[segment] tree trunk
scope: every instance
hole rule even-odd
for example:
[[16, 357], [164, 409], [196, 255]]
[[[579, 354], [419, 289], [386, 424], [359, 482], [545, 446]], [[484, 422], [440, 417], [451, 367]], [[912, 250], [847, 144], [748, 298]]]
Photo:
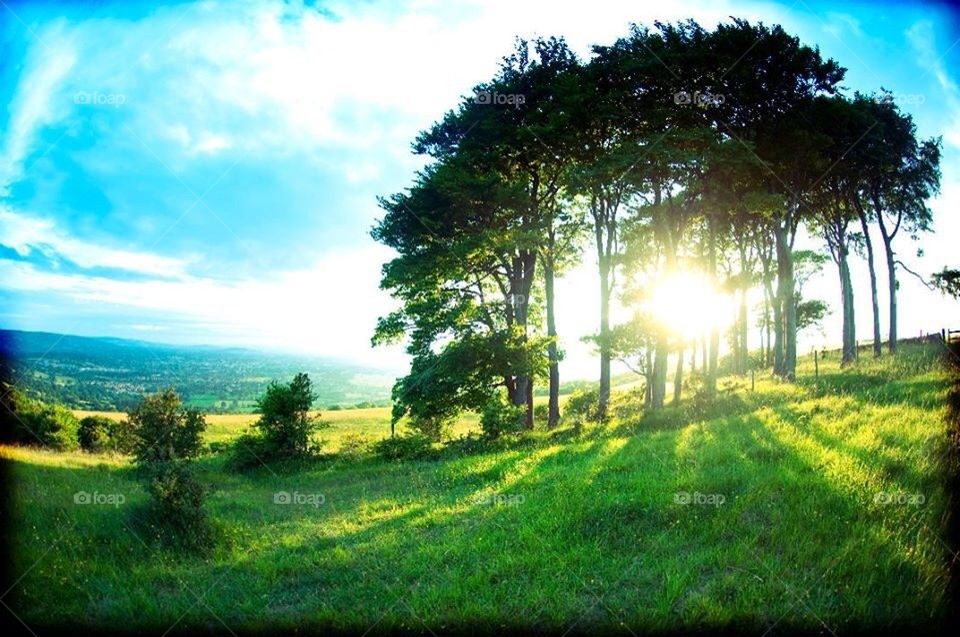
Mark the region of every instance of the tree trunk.
[[673, 405], [678, 405], [681, 399], [683, 371], [684, 349], [682, 344], [677, 353], [677, 361], [674, 382]]
[[[705, 361], [706, 365], [705, 388], [706, 394], [711, 397], [716, 394], [716, 383], [719, 341], [719, 333], [715, 323], [710, 332], [710, 344], [709, 359]], [[717, 257], [716, 232], [711, 221], [709, 224], [709, 246], [708, 255], [710, 266], [711, 282], [716, 283], [717, 267]]]
[[857, 210], [864, 238], [867, 255], [868, 268], [870, 277], [872, 314], [873, 322], [873, 348], [874, 356], [878, 358], [881, 354], [882, 348], [879, 314], [878, 291], [874, 253], [871, 239], [869, 233], [868, 220], [860, 202], [855, 198], [854, 203]]
[[[515, 326], [520, 326], [522, 330], [524, 339], [526, 339], [528, 319], [529, 303], [537, 259], [536, 253], [528, 250], [522, 250], [513, 259], [513, 275], [511, 279], [510, 293], [513, 304]], [[514, 391], [510, 395], [512, 404], [525, 407], [524, 426], [528, 429], [533, 429], [533, 416], [532, 399], [533, 381], [529, 376], [521, 375], [516, 378]]]
[[738, 322], [739, 330], [740, 362], [740, 367], [739, 372], [744, 375], [747, 370], [749, 357], [748, 338], [748, 319], [747, 296], [747, 291], [744, 286], [740, 292], [740, 301]]
[[706, 335], [702, 335], [700, 341], [701, 339], [701, 346], [702, 354], [701, 358], [702, 362], [701, 365], [704, 376], [706, 381], [707, 368], [708, 358], [708, 348], [707, 339]]
[[654, 355], [652, 401], [651, 405], [652, 409], [659, 409], [663, 407], [665, 402], [665, 381], [667, 372], [668, 358], [668, 349], [666, 346], [666, 340], [664, 336], [658, 336], [656, 342]]
[[555, 316], [555, 306], [554, 269], [551, 256], [544, 260], [544, 284], [546, 309], [547, 335], [551, 339], [548, 348], [549, 370], [549, 396], [547, 429], [552, 429], [558, 424], [559, 418], [559, 362]]
[[897, 346], [897, 303], [896, 298], [897, 290], [896, 267], [894, 253], [892, 249], [892, 236], [888, 233], [881, 213], [877, 213], [878, 223], [880, 230], [884, 245], [888, 274], [889, 300], [889, 325], [888, 348], [890, 354], [895, 354]]
[[781, 306], [782, 318], [782, 336], [778, 340], [782, 345], [782, 355], [780, 368], [778, 372], [780, 376], [787, 380], [795, 379], [796, 352], [797, 314], [792, 250], [789, 244], [787, 235], [789, 224], [785, 225], [778, 222], [774, 228], [776, 244], [778, 284], [777, 297]]
[[848, 265], [847, 252], [844, 245], [840, 245], [838, 252], [838, 267], [841, 285], [843, 330], [842, 335], [843, 347], [842, 352], [841, 365], [845, 365], [856, 359], [856, 340], [854, 316], [852, 284]]
[[600, 281], [601, 286], [600, 295], [600, 381], [598, 405], [598, 412], [602, 417], [606, 412], [610, 395], [611, 373], [611, 356], [609, 346], [609, 334], [610, 330], [609, 319], [610, 289], [609, 281], [610, 275], [610, 263], [608, 257], [601, 255], [599, 259]]
[[652, 370], [652, 354], [651, 350], [648, 346], [645, 351], [645, 377], [644, 406], [646, 410], [652, 407], [652, 396], [653, 382], [651, 370]]

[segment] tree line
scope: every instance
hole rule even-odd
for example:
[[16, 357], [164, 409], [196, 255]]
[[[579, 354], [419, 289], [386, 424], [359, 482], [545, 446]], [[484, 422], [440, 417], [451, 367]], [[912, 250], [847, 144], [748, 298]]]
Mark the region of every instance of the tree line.
[[[733, 294], [739, 303], [731, 335], [732, 355], [739, 372], [749, 364], [747, 290], [758, 287], [764, 292], [759, 324], [767, 336], [763, 359], [782, 380], [795, 379], [798, 329], [824, 312], [822, 301], [803, 298], [798, 272], [812, 253], [794, 248], [800, 231], [820, 238], [837, 271], [845, 363], [856, 357], [853, 281], [850, 272], [851, 254], [863, 254], [869, 273], [874, 354], [881, 355], [880, 260], [886, 275], [888, 348], [894, 354], [897, 342], [897, 238], [930, 230], [932, 216], [926, 201], [939, 190], [941, 140], [918, 139], [914, 123], [889, 91], [847, 94], [841, 85], [846, 69], [779, 27], [735, 19], [709, 30], [692, 21], [631, 27], [627, 35], [608, 45], [595, 45], [587, 59], [580, 59], [561, 37], [519, 41], [494, 75], [413, 141], [413, 151], [428, 161], [407, 190], [379, 199], [385, 213], [371, 234], [398, 254], [383, 266], [381, 286], [400, 301], [400, 308], [378, 319], [373, 344], [404, 341], [413, 363], [393, 389], [393, 422], [407, 415], [415, 428], [436, 432], [463, 410], [481, 411], [502, 398], [521, 411], [519, 427], [533, 427], [533, 383], [546, 381], [549, 387], [548, 427], [559, 422], [559, 350], [556, 323], [556, 279], [593, 249], [600, 291], [595, 341], [600, 361], [597, 414], [605, 415], [610, 399], [611, 362], [616, 358], [636, 360], [647, 380], [647, 406], [655, 410], [665, 405], [668, 361], [676, 358], [676, 400], [686, 350], [694, 363], [698, 343], [655, 322], [641, 309], [624, 325], [611, 325], [611, 299], [631, 301], [650, 296], [651, 282], [681, 271], [697, 271]], [[721, 335], [715, 326], [700, 344], [705, 394], [715, 393]], [[871, 230], [882, 238], [879, 247], [871, 241]]]

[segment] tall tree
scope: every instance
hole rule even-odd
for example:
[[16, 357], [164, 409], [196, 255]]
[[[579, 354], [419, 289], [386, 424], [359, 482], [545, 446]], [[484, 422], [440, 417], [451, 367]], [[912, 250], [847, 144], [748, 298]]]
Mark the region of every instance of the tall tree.
[[865, 150], [871, 159], [868, 169], [864, 171], [866, 196], [872, 205], [874, 218], [880, 231], [886, 259], [889, 294], [889, 324], [888, 347], [891, 354], [897, 351], [897, 293], [896, 258], [892, 243], [902, 228], [914, 238], [921, 232], [929, 230], [932, 219], [926, 200], [939, 192], [941, 144], [940, 139], [917, 141], [915, 124], [909, 114], [901, 113], [889, 93], [882, 92], [862, 104], [866, 113], [875, 123], [874, 129], [864, 141]]
[[822, 58], [819, 50], [805, 45], [778, 26], [769, 27], [736, 19], [731, 24], [719, 26], [711, 37], [711, 56], [723, 71], [721, 87], [716, 90], [727, 98], [715, 111], [721, 130], [751, 148], [763, 162], [766, 170], [765, 189], [770, 194], [780, 197], [781, 203], [768, 217], [774, 243], [777, 275], [775, 310], [782, 315], [775, 328], [774, 372], [788, 380], [795, 376], [797, 320], [792, 256], [794, 239], [804, 215], [803, 200], [807, 189], [815, 184], [823, 168], [817, 163], [815, 149], [805, 127], [803, 114], [816, 94], [833, 94], [846, 71], [832, 60]]

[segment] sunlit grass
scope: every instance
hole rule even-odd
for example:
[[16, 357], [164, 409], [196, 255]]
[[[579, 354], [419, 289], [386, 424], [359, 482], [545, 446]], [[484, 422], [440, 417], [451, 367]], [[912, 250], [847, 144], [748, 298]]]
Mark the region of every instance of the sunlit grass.
[[[535, 444], [464, 456], [445, 454], [438, 460], [326, 462], [300, 472], [263, 469], [247, 475], [226, 474], [220, 455], [202, 459], [202, 478], [214, 489], [207, 508], [221, 526], [222, 540], [211, 557], [191, 557], [141, 543], [134, 520], [146, 498], [122, 458], [2, 447], [13, 474], [13, 572], [23, 578], [6, 599], [31, 626], [65, 622], [164, 630], [182, 616], [178, 626], [242, 629], [334, 627], [423, 630], [479, 623], [489, 627], [524, 625], [544, 629], [616, 629], [621, 622], [635, 630], [736, 624], [762, 632], [772, 625], [839, 632], [848, 627], [919, 623], [943, 616], [948, 582], [945, 528], [948, 432], [944, 406], [950, 380], [930, 349], [908, 346], [897, 360], [866, 358], [844, 371], [828, 358], [814, 379], [812, 361], [802, 360], [795, 386], [758, 375], [753, 393], [748, 378], [726, 378], [721, 384], [721, 414], [676, 407], [656, 416], [615, 422], [560, 444], [541, 434]], [[386, 425], [386, 409], [325, 412], [341, 431], [377, 431]], [[75, 491], [125, 494], [123, 506], [74, 505]], [[322, 506], [273, 504], [276, 491], [324, 494]], [[211, 429], [226, 440], [243, 423], [235, 416], [211, 416]]]

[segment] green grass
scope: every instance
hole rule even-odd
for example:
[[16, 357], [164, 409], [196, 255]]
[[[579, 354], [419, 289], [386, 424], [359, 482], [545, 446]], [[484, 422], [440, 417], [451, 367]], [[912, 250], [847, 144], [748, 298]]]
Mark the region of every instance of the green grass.
[[[273, 628], [437, 631], [478, 624], [486, 628], [522, 625], [543, 630], [648, 630], [737, 625], [763, 633], [769, 626], [840, 632], [846, 628], [924, 623], [944, 616], [949, 582], [945, 531], [949, 438], [945, 412], [950, 376], [935, 360], [936, 350], [913, 345], [893, 359], [867, 360], [841, 372], [834, 361], [822, 362], [815, 380], [811, 361], [802, 361], [795, 385], [758, 377], [754, 393], [745, 379], [725, 378], [716, 407], [691, 401], [653, 416], [622, 420], [580, 435], [543, 433], [493, 452], [459, 456], [448, 449], [435, 460], [391, 462], [373, 459], [322, 462], [300, 472], [259, 471], [248, 475], [225, 474], [219, 455], [202, 459], [202, 478], [214, 488], [207, 507], [224, 537], [210, 556], [190, 556], [160, 548], [140, 534], [136, 519], [146, 499], [122, 458], [3, 447], [13, 478], [11, 533], [13, 574], [21, 578], [5, 600], [31, 628], [64, 622], [163, 631], [169, 627], [222, 630]], [[76, 491], [124, 494], [123, 506], [74, 505]], [[321, 506], [273, 504], [277, 491], [324, 495]], [[355, 411], [357, 431], [380, 426], [382, 421]], [[677, 503], [682, 493], [723, 504]], [[885, 503], [886, 493], [905, 503]]]

